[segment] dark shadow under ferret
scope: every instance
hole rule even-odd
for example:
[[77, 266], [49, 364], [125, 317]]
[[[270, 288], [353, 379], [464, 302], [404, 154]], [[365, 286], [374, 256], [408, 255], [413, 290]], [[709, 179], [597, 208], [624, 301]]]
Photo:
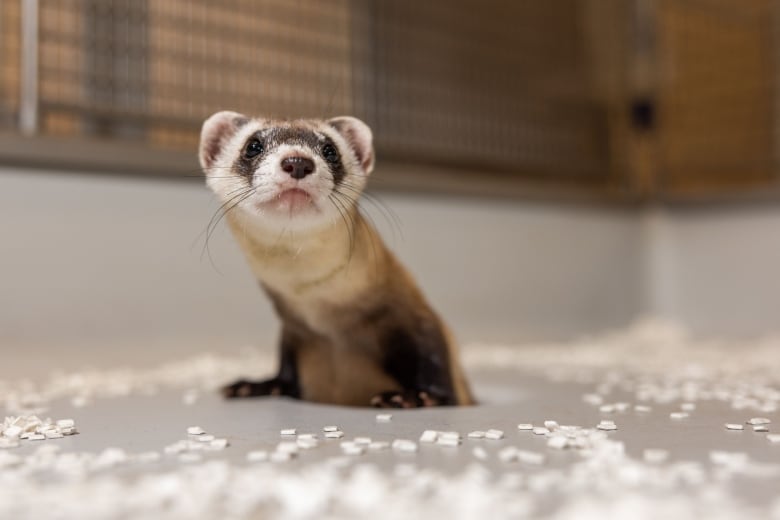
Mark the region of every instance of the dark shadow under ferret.
[[241, 380], [222, 389], [227, 397], [282, 395], [317, 402], [360, 406], [407, 407], [474, 404], [449, 331], [421, 294], [414, 281], [358, 211], [357, 203], [375, 163], [371, 130], [359, 120], [348, 116], [326, 120], [299, 120], [283, 121], [249, 117], [233, 112], [218, 112], [203, 124], [199, 156], [209, 186], [221, 201], [228, 223], [261, 286], [271, 299], [282, 322], [279, 371], [275, 378], [262, 381]]

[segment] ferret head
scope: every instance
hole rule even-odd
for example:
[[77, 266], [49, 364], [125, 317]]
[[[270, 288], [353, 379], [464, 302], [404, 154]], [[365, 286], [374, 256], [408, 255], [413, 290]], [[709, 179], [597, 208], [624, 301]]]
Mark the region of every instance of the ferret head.
[[303, 229], [319, 227], [341, 221], [345, 212], [352, 211], [373, 167], [374, 159], [371, 130], [365, 123], [353, 117], [339, 117], [327, 120], [296, 120], [284, 121], [250, 117], [234, 112], [223, 111], [215, 114], [205, 121], [202, 127], [199, 156], [209, 186], [219, 198], [226, 212], [236, 210], [247, 215], [259, 225], [272, 229]]

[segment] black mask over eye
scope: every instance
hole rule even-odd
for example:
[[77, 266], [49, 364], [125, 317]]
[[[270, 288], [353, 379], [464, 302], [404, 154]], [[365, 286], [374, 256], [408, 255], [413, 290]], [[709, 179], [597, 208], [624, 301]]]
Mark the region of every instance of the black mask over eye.
[[336, 164], [339, 162], [340, 158], [339, 154], [337, 150], [333, 145], [329, 144], [325, 144], [322, 148], [322, 154], [326, 161], [332, 164]]
[[252, 138], [247, 144], [244, 153], [244, 157], [248, 159], [254, 158], [264, 152], [265, 148], [263, 143], [256, 138]]

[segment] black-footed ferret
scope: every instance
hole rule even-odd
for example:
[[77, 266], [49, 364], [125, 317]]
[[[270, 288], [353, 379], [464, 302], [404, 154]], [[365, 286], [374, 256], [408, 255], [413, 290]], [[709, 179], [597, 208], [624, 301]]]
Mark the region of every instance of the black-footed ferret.
[[202, 126], [199, 156], [208, 184], [225, 208], [226, 218], [256, 277], [270, 298], [282, 322], [279, 371], [275, 378], [262, 381], [241, 380], [222, 389], [226, 397], [281, 395], [323, 403], [386, 407], [407, 407], [474, 404], [459, 362], [456, 348], [445, 325], [427, 303], [414, 281], [359, 213], [357, 203], [375, 163], [371, 130], [362, 121], [348, 116], [324, 120], [270, 120], [224, 111], [212, 115]]

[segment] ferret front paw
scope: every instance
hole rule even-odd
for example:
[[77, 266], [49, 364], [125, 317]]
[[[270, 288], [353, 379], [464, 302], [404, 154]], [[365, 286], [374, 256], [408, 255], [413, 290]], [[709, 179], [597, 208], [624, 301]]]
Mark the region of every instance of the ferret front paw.
[[222, 387], [221, 392], [224, 398], [242, 398], [266, 396], [277, 396], [282, 394], [281, 386], [276, 379], [271, 379], [262, 381], [240, 380], [228, 385]]
[[371, 400], [371, 405], [378, 408], [412, 408], [438, 406], [440, 404], [439, 400], [432, 396], [427, 391], [417, 391], [412, 390], [408, 391], [391, 391], [383, 392], [374, 396]]

